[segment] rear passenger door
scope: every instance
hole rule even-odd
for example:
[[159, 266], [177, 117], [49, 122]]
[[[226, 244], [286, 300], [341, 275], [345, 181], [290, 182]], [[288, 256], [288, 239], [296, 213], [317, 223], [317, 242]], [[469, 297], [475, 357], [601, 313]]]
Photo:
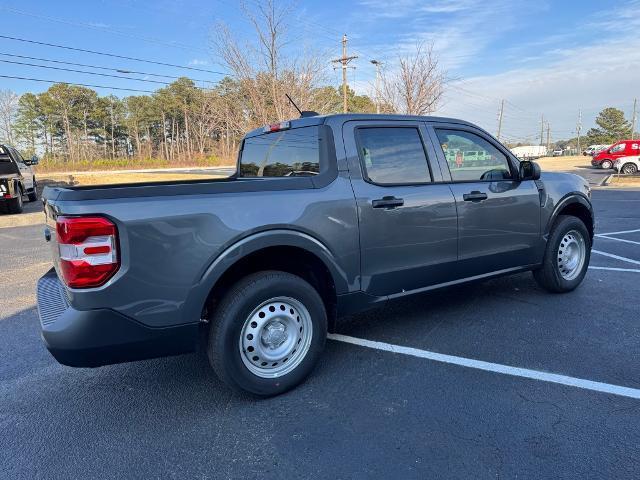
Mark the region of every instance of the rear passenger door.
[[518, 162], [494, 139], [479, 129], [455, 124], [447, 125], [435, 123], [428, 127], [438, 151], [438, 156], [445, 180], [449, 181], [456, 202], [458, 214], [458, 267], [462, 278], [536, 263], [541, 260], [540, 199], [537, 185], [533, 180], [523, 181], [518, 180]]
[[452, 269], [457, 259], [457, 224], [455, 199], [448, 185], [435, 183], [442, 180], [434, 149], [422, 122], [398, 121], [351, 121], [344, 124], [343, 134], [352, 183], [358, 208], [361, 255], [361, 271], [362, 287], [365, 292], [377, 296], [394, 295], [448, 281], [452, 278]]

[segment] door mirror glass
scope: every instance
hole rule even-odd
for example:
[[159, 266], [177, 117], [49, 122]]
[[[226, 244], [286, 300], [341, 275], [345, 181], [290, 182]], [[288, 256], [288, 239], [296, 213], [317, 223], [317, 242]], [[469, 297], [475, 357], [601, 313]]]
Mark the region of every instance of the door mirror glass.
[[520, 161], [519, 171], [520, 181], [531, 180], [538, 180], [541, 175], [541, 171], [540, 167], [536, 162], [528, 161]]
[[34, 154], [29, 161], [29, 163], [27, 164], [33, 165], [37, 165], [39, 162], [39, 158]]

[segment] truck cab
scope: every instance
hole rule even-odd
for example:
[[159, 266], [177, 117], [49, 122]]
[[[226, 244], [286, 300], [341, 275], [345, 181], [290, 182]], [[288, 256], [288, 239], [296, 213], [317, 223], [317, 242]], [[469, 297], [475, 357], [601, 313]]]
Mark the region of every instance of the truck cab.
[[31, 166], [38, 163], [37, 156], [26, 161], [19, 152], [14, 148], [10, 146], [0, 144], [0, 205], [6, 208], [9, 213], [21, 213], [23, 209], [23, 197], [26, 195], [29, 201], [37, 201], [37, 185], [35, 175]]

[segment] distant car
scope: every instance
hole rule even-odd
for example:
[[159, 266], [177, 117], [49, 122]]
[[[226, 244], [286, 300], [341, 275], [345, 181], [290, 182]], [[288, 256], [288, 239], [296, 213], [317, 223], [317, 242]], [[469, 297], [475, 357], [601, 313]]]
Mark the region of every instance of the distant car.
[[594, 156], [591, 162], [592, 166], [607, 169], [612, 169], [616, 160], [623, 157], [639, 155], [640, 153], [640, 140], [621, 140], [613, 145], [609, 148], [602, 151]]
[[9, 213], [21, 213], [23, 209], [23, 198], [26, 194], [30, 202], [37, 201], [37, 185], [36, 178], [31, 166], [37, 164], [39, 160], [35, 156], [28, 160], [23, 159], [19, 152], [14, 148], [9, 146], [0, 144], [0, 205], [5, 204]]
[[588, 156], [592, 156], [608, 148], [610, 146], [608, 145], [591, 145], [584, 150], [583, 155]]
[[637, 174], [640, 170], [640, 156], [628, 156], [626, 157], [621, 157], [615, 161], [614, 168], [620, 173], [632, 175]]
[[563, 150], [559, 149], [553, 151], [553, 155], [554, 157], [558, 156], [562, 156], [563, 154]]

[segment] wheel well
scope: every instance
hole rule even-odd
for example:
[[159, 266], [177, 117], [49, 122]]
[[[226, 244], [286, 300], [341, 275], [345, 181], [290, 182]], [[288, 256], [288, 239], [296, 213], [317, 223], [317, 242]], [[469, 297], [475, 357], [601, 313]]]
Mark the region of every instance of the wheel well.
[[319, 294], [324, 302], [327, 314], [329, 329], [333, 330], [336, 319], [336, 306], [337, 302], [335, 286], [332, 275], [322, 260], [315, 255], [304, 249], [298, 247], [284, 246], [274, 246], [255, 251], [239, 260], [226, 270], [222, 276], [216, 281], [209, 294], [202, 313], [202, 318], [210, 319], [214, 312], [217, 304], [224, 296], [230, 287], [243, 278], [252, 273], [268, 270], [275, 270], [287, 272], [301, 277], [313, 286]]
[[586, 226], [592, 241], [594, 234], [594, 230], [593, 219], [591, 213], [588, 208], [580, 203], [572, 203], [562, 208], [558, 215], [569, 215], [574, 216], [580, 219]]

